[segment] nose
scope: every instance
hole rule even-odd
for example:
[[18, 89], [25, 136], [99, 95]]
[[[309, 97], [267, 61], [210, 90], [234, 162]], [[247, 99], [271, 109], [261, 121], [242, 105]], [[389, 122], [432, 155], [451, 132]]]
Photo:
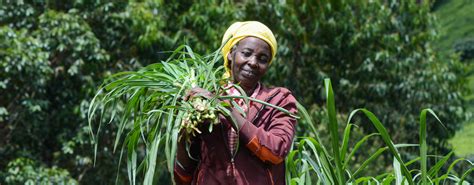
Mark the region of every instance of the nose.
[[257, 63], [257, 57], [254, 55], [250, 57], [248, 63], [251, 67], [255, 67], [254, 68], [258, 66]]

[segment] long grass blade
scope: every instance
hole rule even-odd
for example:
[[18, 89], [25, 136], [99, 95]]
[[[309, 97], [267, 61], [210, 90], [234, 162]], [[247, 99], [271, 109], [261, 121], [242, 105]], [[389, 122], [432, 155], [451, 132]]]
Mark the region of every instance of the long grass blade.
[[299, 115], [300, 113], [300, 118], [305, 121], [307, 122], [311, 129], [312, 133], [314, 133], [318, 141], [321, 141], [318, 136], [317, 131], [315, 127], [315, 123], [309, 114], [305, 107], [298, 102], [296, 103], [298, 111]]
[[396, 148], [389, 135], [387, 131], [383, 125], [373, 113], [365, 109], [358, 109], [354, 111], [361, 111], [368, 117], [371, 122], [375, 127], [380, 134], [380, 135], [387, 146], [389, 150], [400, 163], [401, 165], [401, 170], [403, 174], [407, 180], [410, 185], [414, 184], [414, 182], [410, 173], [406, 166], [401, 158], [400, 154]]
[[219, 96], [220, 99], [229, 99], [240, 98], [245, 99], [262, 104], [266, 106], [268, 106], [274, 108], [287, 114], [295, 118], [299, 119], [299, 116], [298, 116], [287, 110], [283, 108], [269, 103], [264, 101], [253, 98], [248, 97], [244, 96], [235, 96], [225, 95], [223, 96]]
[[355, 154], [362, 145], [363, 144], [371, 137], [376, 136], [381, 134], [375, 133], [373, 133], [365, 136], [354, 145], [354, 147], [351, 152], [346, 158], [344, 161], [344, 168], [346, 168], [348, 164], [348, 163], [350, 160]]
[[340, 152], [339, 152], [341, 156], [340, 157], [343, 161], [341, 162], [346, 163], [344, 159], [348, 149], [348, 145], [350, 136], [351, 129], [353, 125], [353, 124], [348, 123], [350, 124], [347, 124], [345, 129], [344, 132], [343, 138], [342, 145]]
[[329, 120], [329, 129], [331, 137], [332, 154], [333, 154], [335, 161], [336, 168], [337, 182], [338, 184], [342, 184], [346, 181], [344, 177], [343, 171], [344, 171], [342, 162], [340, 157], [342, 156], [339, 153], [340, 147], [339, 143], [338, 122], [337, 123], [335, 104], [334, 95], [332, 87], [331, 82], [328, 78], [323, 81], [325, 82], [326, 96], [327, 115]]

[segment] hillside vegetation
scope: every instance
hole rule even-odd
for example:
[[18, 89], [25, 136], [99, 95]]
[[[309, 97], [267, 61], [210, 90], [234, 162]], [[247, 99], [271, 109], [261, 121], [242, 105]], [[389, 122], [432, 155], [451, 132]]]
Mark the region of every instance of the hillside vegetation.
[[[460, 44], [469, 40], [474, 40], [474, 1], [470, 0], [450, 0], [439, 5], [434, 12], [438, 19], [439, 33], [439, 38], [436, 43], [436, 49], [445, 55], [449, 55], [454, 53], [461, 54], [455, 50], [455, 46]], [[454, 138], [450, 140], [456, 154], [460, 156], [466, 157], [470, 155], [474, 155], [474, 150], [472, 150], [472, 146], [474, 146], [474, 119], [471, 118], [471, 120], [466, 122], [461, 130], [457, 132]], [[464, 95], [465, 99], [469, 101], [469, 105], [468, 112], [474, 113], [474, 75], [472, 72], [474, 69], [474, 60], [473, 58], [462, 61], [468, 64], [468, 68], [471, 72], [470, 76], [468, 78], [467, 85], [470, 89], [471, 93]], [[470, 46], [474, 49], [474, 44]]]

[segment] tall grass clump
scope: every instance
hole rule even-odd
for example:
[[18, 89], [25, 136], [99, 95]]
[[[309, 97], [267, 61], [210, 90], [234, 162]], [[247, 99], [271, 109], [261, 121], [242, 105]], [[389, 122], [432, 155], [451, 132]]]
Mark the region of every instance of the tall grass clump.
[[[191, 48], [185, 45], [176, 49], [167, 61], [149, 65], [137, 71], [122, 72], [110, 76], [101, 87], [91, 102], [88, 112], [88, 119], [92, 137], [95, 144], [95, 155], [97, 155], [98, 141], [102, 127], [102, 123], [112, 123], [118, 122], [114, 147], [114, 153], [121, 144], [121, 150], [126, 151], [128, 177], [132, 185], [136, 184], [137, 174], [144, 174], [143, 184], [153, 184], [156, 169], [159, 161], [166, 161], [166, 166], [172, 177], [177, 147], [177, 141], [181, 139], [187, 139], [192, 135], [197, 135], [201, 133], [203, 128], [200, 124], [210, 123], [204, 126], [212, 132], [213, 125], [219, 122], [218, 115], [223, 115], [232, 119], [233, 126], [238, 127], [228, 108], [231, 104], [238, 107], [233, 99], [242, 98], [247, 103], [253, 101], [278, 109], [291, 115], [289, 111], [266, 102], [248, 97], [238, 85], [231, 85], [242, 92], [242, 96], [225, 96], [223, 85], [228, 84], [228, 79], [222, 78], [224, 71], [223, 65], [219, 61], [222, 57], [219, 50], [207, 56], [201, 56], [193, 52]], [[188, 101], [186, 97], [190, 89], [199, 87], [215, 94], [214, 98], [198, 94]], [[164, 159], [157, 158], [164, 152]], [[94, 126], [95, 121], [100, 123]]]
[[[338, 129], [339, 125], [336, 117], [336, 113], [334, 94], [331, 83], [329, 79], [325, 79], [326, 99], [328, 126], [330, 134], [330, 143], [322, 143], [316, 132], [314, 137], [309, 137], [301, 136], [296, 139], [293, 150], [289, 154], [286, 159], [286, 174], [287, 184], [373, 184], [465, 184], [469, 184], [465, 179], [471, 174], [474, 169], [474, 164], [469, 160], [462, 158], [454, 160], [450, 165], [447, 161], [452, 157], [453, 151], [443, 156], [433, 165], [428, 168], [428, 160], [426, 138], [427, 114], [431, 115], [440, 122], [441, 122], [436, 115], [431, 109], [425, 109], [421, 111], [419, 125], [419, 143], [415, 144], [395, 144], [391, 139], [389, 134], [386, 129], [376, 116], [371, 112], [365, 109], [356, 109], [350, 113], [342, 136], [339, 135]], [[350, 151], [348, 145], [351, 135], [351, 131], [354, 125], [351, 120], [357, 113], [361, 113], [366, 116], [372, 125], [376, 128], [377, 132], [366, 135], [355, 144]], [[350, 159], [356, 156], [355, 154], [367, 140], [376, 137], [382, 139], [386, 146], [379, 148], [359, 165], [349, 164]], [[374, 160], [385, 152], [389, 152], [393, 157], [393, 171], [389, 172], [383, 172], [376, 176], [363, 176], [363, 171], [369, 166], [378, 164], [373, 164]], [[404, 161], [398, 149], [402, 147], [419, 147], [420, 153], [418, 157], [409, 161]], [[315, 122], [304, 107], [300, 105], [298, 107], [302, 123], [306, 123], [315, 132]], [[469, 165], [469, 169], [462, 173], [457, 173], [453, 170], [454, 166], [462, 161]], [[419, 168], [414, 167], [416, 162], [420, 164]], [[351, 168], [351, 166], [360, 166], [357, 168]], [[447, 167], [447, 170], [443, 171], [443, 167]]]

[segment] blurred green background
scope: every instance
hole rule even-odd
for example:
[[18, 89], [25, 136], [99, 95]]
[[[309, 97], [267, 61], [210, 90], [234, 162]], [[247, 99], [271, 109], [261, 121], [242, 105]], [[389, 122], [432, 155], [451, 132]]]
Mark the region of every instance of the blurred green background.
[[[459, 52], [459, 48], [471, 48], [471, 53], [473, 48], [474, 38], [474, 2], [472, 1], [452, 0], [454, 1], [440, 1], [438, 6], [436, 6], [434, 12], [438, 19], [440, 36], [436, 43], [437, 43], [437, 50], [441, 52], [445, 55], [450, 55], [448, 54]], [[467, 157], [474, 154], [474, 149], [471, 147], [474, 146], [474, 120], [470, 119], [463, 126], [450, 141], [457, 155]], [[472, 71], [474, 64], [474, 59], [471, 57], [464, 60], [468, 68], [472, 70], [468, 76], [467, 86], [472, 92], [463, 96], [468, 102], [468, 111], [472, 113], [474, 112], [474, 92], [474, 75]]]
[[[101, 137], [95, 166], [86, 115], [89, 102], [105, 78], [116, 72], [131, 70], [166, 59], [171, 51], [181, 44], [189, 44], [196, 52], [204, 54], [218, 49], [225, 29], [235, 21], [258, 20], [269, 26], [274, 31], [279, 44], [277, 57], [264, 81], [271, 85], [288, 87], [310, 111], [315, 120], [320, 120], [318, 127], [324, 140], [327, 129], [323, 123], [324, 92], [322, 78], [331, 78], [336, 95], [337, 108], [343, 120], [353, 109], [364, 107], [374, 112], [385, 125], [396, 143], [418, 143], [418, 114], [424, 108], [432, 108], [439, 116], [445, 127], [432, 120], [428, 125], [429, 154], [444, 155], [454, 149], [456, 155], [473, 160], [474, 121], [471, 116], [474, 111], [474, 0], [400, 1], [390, 0], [358, 1], [326, 0], [316, 1], [217, 1], [168, 1], [158, 0], [101, 2], [92, 0], [54, 1], [34, 0], [29, 1], [1, 1], [0, 12], [0, 184], [22, 184], [28, 182], [40, 182], [94, 184], [98, 182], [128, 184], [125, 163], [118, 168], [120, 151], [112, 152], [115, 135], [114, 122], [107, 126]], [[384, 155], [368, 174], [375, 174], [381, 170], [391, 169], [391, 155]], [[170, 182], [164, 166], [159, 166], [155, 179], [166, 184]], [[360, 136], [373, 132], [374, 128], [358, 119]], [[418, 149], [402, 151], [405, 159], [412, 159]], [[373, 140], [369, 144], [381, 146], [381, 141]], [[299, 128], [298, 135], [305, 135], [305, 128]], [[369, 149], [356, 155], [366, 155], [373, 151]]]

